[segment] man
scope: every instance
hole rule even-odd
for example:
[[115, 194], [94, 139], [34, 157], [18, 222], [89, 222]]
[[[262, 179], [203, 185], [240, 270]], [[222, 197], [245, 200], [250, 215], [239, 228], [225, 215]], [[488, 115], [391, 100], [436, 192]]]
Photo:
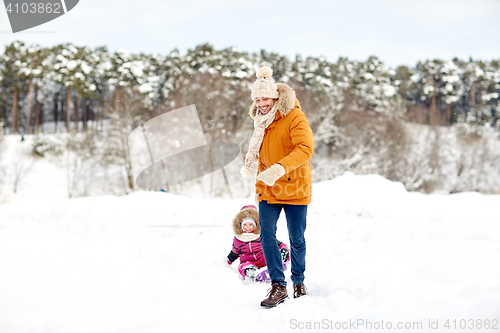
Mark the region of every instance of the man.
[[272, 287], [266, 299], [261, 302], [262, 307], [271, 308], [283, 302], [288, 296], [281, 258], [276, 239], [276, 231], [277, 221], [282, 210], [285, 212], [291, 248], [291, 279], [293, 283], [294, 298], [306, 295], [304, 280], [306, 245], [304, 235], [306, 227], [307, 206], [311, 201], [311, 174], [310, 161], [314, 148], [314, 143], [312, 131], [292, 88], [283, 83], [276, 83], [272, 78], [272, 70], [268, 67], [263, 67], [258, 70], [251, 96], [253, 101], [249, 114], [254, 121], [254, 131], [241, 173], [245, 177], [253, 176], [254, 171], [251, 164], [258, 161], [258, 167], [256, 187], [256, 197], [259, 202], [259, 215], [261, 226], [261, 242], [272, 283]]

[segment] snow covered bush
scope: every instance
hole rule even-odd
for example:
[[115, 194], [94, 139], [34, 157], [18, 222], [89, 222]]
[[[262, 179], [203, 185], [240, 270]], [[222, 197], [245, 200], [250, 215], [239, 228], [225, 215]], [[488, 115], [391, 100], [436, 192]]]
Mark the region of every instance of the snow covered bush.
[[32, 151], [39, 156], [46, 158], [51, 162], [63, 168], [66, 173], [67, 192], [69, 197], [88, 195], [90, 187], [93, 182], [98, 166], [102, 161], [102, 152], [98, 143], [100, 133], [88, 131], [83, 133], [61, 134], [51, 134], [49, 135], [39, 134], [34, 137], [33, 142]]
[[66, 148], [64, 152], [62, 162], [66, 168], [67, 184], [68, 195], [70, 198], [78, 196], [85, 196], [89, 194], [89, 189], [94, 179], [102, 154], [98, 150], [97, 140], [99, 140], [96, 134], [92, 132], [87, 132], [76, 135], [71, 135], [67, 137], [65, 148]]
[[485, 131], [481, 136], [474, 132], [463, 135], [457, 130], [460, 128], [455, 128], [453, 134], [455, 137], [455, 148], [448, 152], [450, 156], [449, 175], [449, 192], [453, 193], [469, 191], [476, 191], [484, 193], [496, 193], [500, 188], [500, 171], [498, 167], [500, 163], [500, 143], [497, 133], [490, 131]]
[[107, 108], [106, 114], [109, 119], [109, 124], [107, 129], [103, 134], [103, 140], [102, 145], [103, 153], [101, 163], [106, 167], [113, 165], [118, 166], [122, 171], [126, 178], [127, 187], [127, 191], [135, 189], [131, 165], [128, 154], [128, 136], [132, 130], [148, 119], [148, 114], [149, 110], [144, 101], [144, 97], [136, 91], [123, 89], [121, 94], [119, 106], [116, 110], [112, 107]]
[[32, 156], [32, 150], [28, 148], [19, 146], [11, 157], [10, 165], [7, 166], [8, 173], [12, 181], [13, 189], [13, 194], [17, 193], [17, 189], [20, 182], [32, 171], [35, 161], [34, 156]]
[[443, 166], [444, 162], [443, 149], [447, 149], [443, 135], [443, 129], [438, 126], [432, 126], [405, 124], [406, 131], [405, 140], [405, 154], [400, 160], [396, 160], [398, 167], [393, 175], [385, 174], [388, 179], [402, 182], [407, 190], [412, 191], [418, 191], [426, 193], [430, 193], [440, 190], [443, 182]]
[[428, 193], [438, 192], [451, 193], [470, 191], [477, 191], [483, 193], [496, 193], [500, 188], [500, 171], [498, 167], [500, 160], [500, 141], [497, 134], [494, 130], [481, 127], [480, 136], [477, 129], [458, 125], [448, 127], [413, 124], [394, 119], [371, 116], [365, 113], [351, 112], [341, 112], [337, 119], [339, 132], [334, 145], [330, 146], [321, 141], [316, 142], [316, 152], [312, 159], [313, 181], [321, 181], [330, 179], [349, 171], [358, 174], [377, 173], [391, 180], [401, 182], [407, 190]]
[[65, 135], [49, 135], [37, 134], [33, 140], [33, 152], [37, 154], [42, 157], [45, 157], [48, 153], [54, 156], [58, 156], [62, 154], [64, 150], [65, 140]]

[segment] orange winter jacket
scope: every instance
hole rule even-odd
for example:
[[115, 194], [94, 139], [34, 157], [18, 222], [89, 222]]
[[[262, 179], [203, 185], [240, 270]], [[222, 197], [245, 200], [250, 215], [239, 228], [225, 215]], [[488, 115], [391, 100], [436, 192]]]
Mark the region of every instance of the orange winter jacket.
[[[260, 201], [264, 200], [271, 204], [278, 203], [301, 205], [308, 205], [311, 201], [311, 191], [312, 185], [310, 160], [313, 154], [314, 146], [313, 134], [306, 117], [302, 111], [299, 102], [296, 98], [294, 90], [286, 84], [278, 83], [279, 96], [277, 100], [279, 112], [276, 113], [276, 118], [266, 129], [259, 155], [258, 174], [268, 168], [277, 163], [283, 166], [285, 170], [285, 175], [279, 178], [273, 186], [268, 186], [261, 181], [257, 181], [256, 186], [257, 199]], [[253, 103], [250, 109], [250, 116], [254, 119], [258, 107]]]

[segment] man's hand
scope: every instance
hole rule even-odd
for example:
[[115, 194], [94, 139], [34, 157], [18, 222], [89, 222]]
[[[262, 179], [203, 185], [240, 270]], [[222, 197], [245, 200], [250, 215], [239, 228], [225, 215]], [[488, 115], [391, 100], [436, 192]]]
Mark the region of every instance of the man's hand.
[[244, 165], [240, 170], [240, 173], [242, 177], [247, 178], [251, 177], [253, 175], [254, 171], [255, 170], [251, 167], [247, 166]]
[[275, 184], [276, 180], [283, 176], [285, 174], [285, 170], [283, 166], [279, 164], [274, 164], [269, 168], [262, 172], [257, 176], [257, 180], [263, 181], [263, 182], [269, 186], [273, 186]]

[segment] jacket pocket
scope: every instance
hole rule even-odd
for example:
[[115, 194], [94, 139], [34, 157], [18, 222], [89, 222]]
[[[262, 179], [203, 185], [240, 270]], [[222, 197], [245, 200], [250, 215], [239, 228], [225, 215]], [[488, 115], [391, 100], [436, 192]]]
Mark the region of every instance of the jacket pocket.
[[270, 189], [274, 197], [279, 200], [298, 200], [306, 198], [311, 196], [311, 178], [309, 168], [307, 164], [305, 164], [278, 179], [274, 186]]

